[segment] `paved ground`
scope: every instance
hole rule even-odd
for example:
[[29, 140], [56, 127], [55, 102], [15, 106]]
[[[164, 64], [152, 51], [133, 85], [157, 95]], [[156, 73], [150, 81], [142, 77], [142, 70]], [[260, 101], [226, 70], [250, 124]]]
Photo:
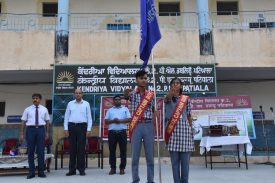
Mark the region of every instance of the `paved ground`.
[[[263, 165], [249, 164], [249, 170], [244, 169], [246, 168], [242, 164], [242, 168], [238, 168], [233, 164], [225, 164], [214, 165], [214, 169], [210, 171], [210, 168], [206, 169], [204, 165], [192, 164], [190, 168], [190, 183], [275, 183], [275, 169], [271, 166]], [[53, 183], [118, 183], [130, 183], [131, 179], [130, 166], [127, 167], [125, 175], [120, 175], [118, 174], [110, 176], [108, 174], [109, 168], [107, 164], [104, 167], [104, 169], [98, 169], [95, 164], [90, 168], [86, 170], [87, 175], [83, 177], [78, 175], [69, 177], [64, 176], [69, 169], [60, 169], [56, 171], [52, 169], [50, 173], [47, 173], [47, 179], [42, 179], [37, 177], [33, 179], [29, 180], [26, 179], [26, 175], [4, 175], [0, 176], [0, 183], [47, 183], [45, 182]], [[162, 170], [162, 183], [173, 183], [171, 167], [169, 161], [163, 161]], [[146, 167], [142, 161], [140, 168], [141, 183], [146, 183]], [[156, 164], [155, 171], [155, 178], [156, 183], [160, 182], [159, 181], [158, 176], [158, 167]], [[107, 163], [107, 159], [104, 161]]]

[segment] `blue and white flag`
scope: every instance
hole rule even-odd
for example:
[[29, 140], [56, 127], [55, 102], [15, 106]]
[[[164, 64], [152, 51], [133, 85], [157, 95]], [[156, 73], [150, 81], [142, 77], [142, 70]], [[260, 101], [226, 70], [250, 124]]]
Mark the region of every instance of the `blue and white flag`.
[[158, 24], [157, 18], [156, 11], [153, 0], [140, 0], [140, 15], [141, 21], [140, 25], [141, 37], [139, 52], [140, 50], [140, 59], [144, 61], [142, 66], [141, 67], [142, 69], [146, 67], [152, 50], [155, 44], [160, 40], [161, 36]]

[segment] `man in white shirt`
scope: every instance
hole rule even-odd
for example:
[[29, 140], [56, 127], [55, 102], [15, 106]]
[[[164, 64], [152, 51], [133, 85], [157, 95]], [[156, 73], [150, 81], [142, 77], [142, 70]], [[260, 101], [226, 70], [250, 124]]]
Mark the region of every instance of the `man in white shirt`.
[[41, 94], [35, 93], [32, 96], [33, 104], [25, 109], [21, 118], [22, 122], [20, 134], [20, 142], [22, 143], [24, 140], [24, 129], [26, 125], [26, 137], [28, 152], [29, 174], [27, 175], [27, 179], [31, 179], [31, 178], [35, 177], [35, 170], [34, 155], [35, 151], [37, 153], [38, 161], [38, 177], [40, 177], [45, 178], [46, 176], [44, 173], [44, 159], [45, 139], [47, 140], [48, 139], [48, 135], [49, 123], [50, 119], [48, 111], [44, 106], [40, 105], [40, 102], [42, 98]]
[[82, 99], [83, 95], [81, 89], [76, 89], [74, 94], [75, 100], [69, 102], [65, 113], [64, 124], [64, 129], [65, 137], [69, 137], [70, 147], [69, 171], [66, 176], [76, 175], [76, 170], [77, 168], [81, 176], [85, 176], [85, 153], [86, 137], [89, 136], [92, 126], [92, 121], [90, 105], [88, 102]]
[[127, 107], [121, 106], [121, 99], [119, 95], [118, 95], [113, 98], [113, 102], [114, 106], [107, 111], [105, 118], [105, 124], [109, 124], [108, 133], [109, 151], [110, 149], [109, 161], [111, 168], [109, 175], [112, 175], [116, 173], [116, 149], [117, 143], [119, 144], [120, 152], [121, 163], [119, 169], [120, 167], [120, 175], [126, 174], [125, 173], [126, 161], [127, 139], [127, 123], [129, 123], [131, 119], [131, 115]]

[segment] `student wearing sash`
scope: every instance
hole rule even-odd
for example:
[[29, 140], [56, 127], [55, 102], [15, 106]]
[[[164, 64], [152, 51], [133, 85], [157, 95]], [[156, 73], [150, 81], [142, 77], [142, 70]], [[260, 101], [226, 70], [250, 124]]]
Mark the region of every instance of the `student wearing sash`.
[[190, 105], [189, 96], [183, 95], [182, 88], [182, 81], [178, 78], [173, 78], [170, 83], [170, 90], [165, 97], [164, 102], [165, 100], [165, 121], [167, 122], [165, 134], [165, 139], [167, 146], [167, 148], [170, 154], [173, 174], [174, 183], [188, 183], [189, 173], [189, 165], [191, 153], [194, 149], [194, 140], [193, 136], [192, 127], [191, 109]]
[[148, 82], [147, 71], [141, 70], [136, 73], [136, 80], [138, 87], [134, 90], [125, 90], [124, 95], [125, 98], [130, 100], [131, 106], [133, 112], [131, 121], [129, 125], [129, 135], [131, 140], [132, 160], [132, 179], [133, 183], [137, 183], [140, 181], [139, 172], [139, 161], [142, 143], [143, 142], [145, 152], [147, 167], [147, 183], [154, 183], [154, 126], [153, 122], [154, 112], [154, 99], [153, 101], [154, 94], [153, 92], [146, 90]]

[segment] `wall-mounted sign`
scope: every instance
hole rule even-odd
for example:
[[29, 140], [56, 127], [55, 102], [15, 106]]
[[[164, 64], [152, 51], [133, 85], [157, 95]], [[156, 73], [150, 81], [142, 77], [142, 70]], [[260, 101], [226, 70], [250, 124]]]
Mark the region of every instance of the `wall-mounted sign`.
[[[73, 93], [76, 87], [80, 87], [84, 93], [122, 93], [127, 88], [133, 88], [135, 85], [135, 74], [141, 67], [137, 65], [56, 65], [54, 71], [54, 94], [60, 94]], [[184, 83], [183, 89], [185, 93], [202, 93], [206, 94], [211, 93], [216, 93], [215, 65], [156, 65], [155, 67], [156, 79], [156, 91], [159, 93], [163, 93], [169, 91], [169, 84], [173, 77], [179, 77]], [[149, 74], [149, 89], [153, 91], [152, 69], [150, 66], [146, 69]]]
[[7, 116], [7, 122], [10, 123], [20, 123], [21, 121], [21, 119], [22, 115], [11, 115]]

